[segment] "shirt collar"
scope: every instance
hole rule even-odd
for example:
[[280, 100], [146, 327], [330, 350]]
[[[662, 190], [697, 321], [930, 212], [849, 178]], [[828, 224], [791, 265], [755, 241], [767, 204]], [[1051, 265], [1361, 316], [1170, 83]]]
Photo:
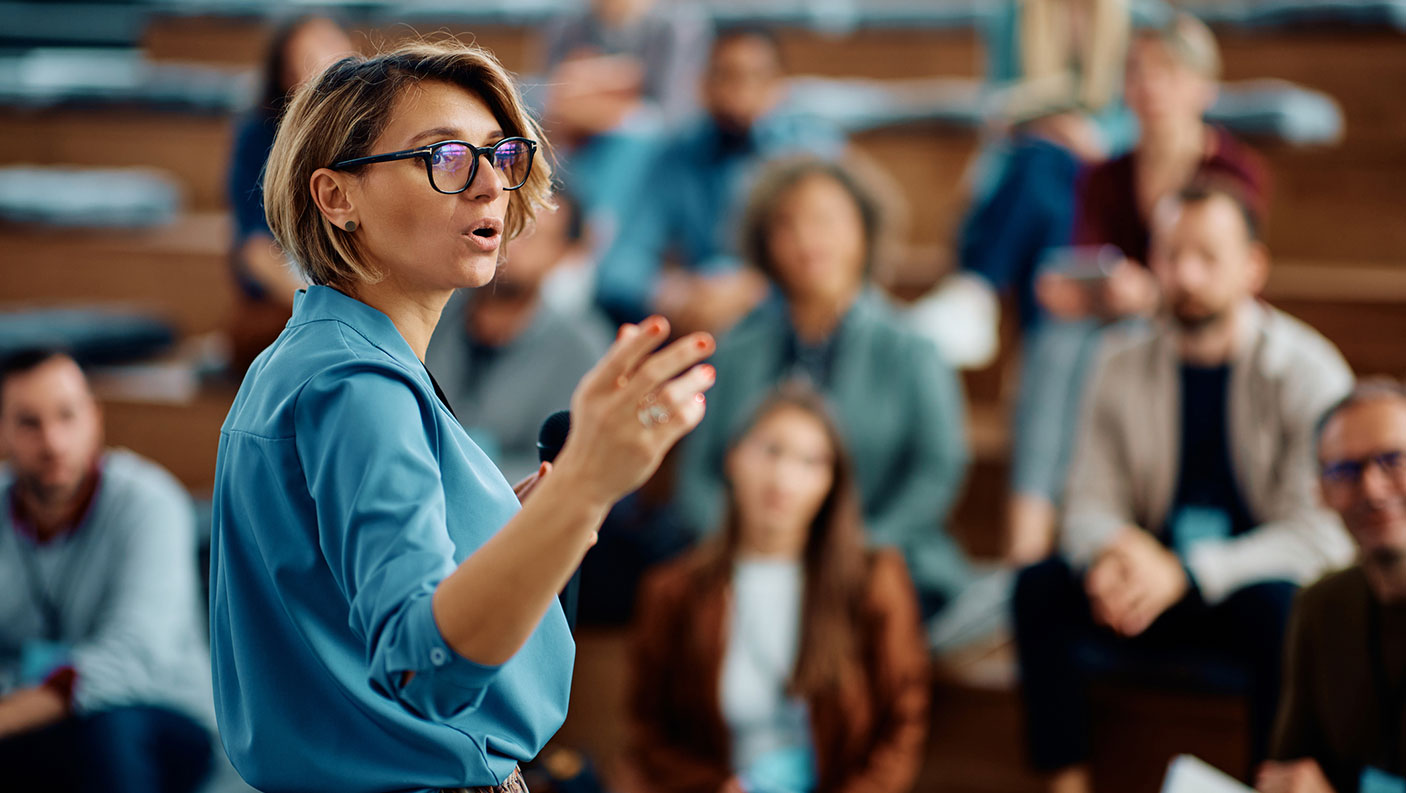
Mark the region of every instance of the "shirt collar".
[[412, 371], [425, 372], [425, 367], [388, 316], [382, 312], [334, 288], [320, 285], [312, 285], [295, 293], [293, 312], [287, 327], [331, 320], [348, 326]]

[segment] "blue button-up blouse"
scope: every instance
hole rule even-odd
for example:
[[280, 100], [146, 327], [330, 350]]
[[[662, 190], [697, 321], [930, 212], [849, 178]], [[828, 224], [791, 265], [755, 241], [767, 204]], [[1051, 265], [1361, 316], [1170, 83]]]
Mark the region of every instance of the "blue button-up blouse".
[[251, 367], [222, 429], [216, 471], [211, 559], [210, 618], [216, 709], [224, 747], [244, 779], [264, 791], [374, 792], [501, 784], [517, 763], [532, 759], [565, 719], [575, 647], [563, 616], [555, 603], [521, 650], [502, 666], [488, 667], [461, 657], [446, 644], [434, 621], [430, 604], [436, 585], [507, 522], [520, 506], [510, 486], [438, 399], [428, 373], [386, 315], [331, 288], [314, 285], [298, 295], [288, 327]]

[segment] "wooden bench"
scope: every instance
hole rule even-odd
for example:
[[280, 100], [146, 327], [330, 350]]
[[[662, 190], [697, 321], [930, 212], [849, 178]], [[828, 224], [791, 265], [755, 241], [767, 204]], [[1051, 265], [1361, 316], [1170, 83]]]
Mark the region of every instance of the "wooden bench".
[[228, 218], [219, 212], [185, 216], [171, 226], [140, 230], [82, 230], [21, 226], [0, 226], [0, 260], [7, 263], [5, 278], [0, 279], [0, 303], [57, 304], [73, 302], [112, 301], [143, 308], [172, 322], [182, 334], [189, 335], [224, 328], [235, 301], [235, 289], [227, 261], [230, 232]]
[[233, 143], [233, 120], [227, 116], [130, 109], [63, 109], [24, 111], [0, 108], [0, 164], [22, 164], [96, 166], [151, 166], [170, 172], [181, 184], [189, 207], [199, 211], [224, 207], [224, 182]]
[[1385, 374], [1400, 378], [1406, 375], [1406, 354], [1400, 341], [1406, 336], [1406, 261], [1397, 260], [1373, 263], [1285, 261], [1273, 264], [1265, 295], [1270, 303], [1310, 324], [1337, 345], [1352, 368], [1360, 375]]
[[161, 464], [195, 495], [205, 496], [212, 492], [220, 430], [234, 398], [235, 390], [232, 386], [205, 388], [190, 400], [176, 403], [126, 398], [105, 398], [100, 390], [98, 395], [103, 408], [108, 445], [126, 447]]

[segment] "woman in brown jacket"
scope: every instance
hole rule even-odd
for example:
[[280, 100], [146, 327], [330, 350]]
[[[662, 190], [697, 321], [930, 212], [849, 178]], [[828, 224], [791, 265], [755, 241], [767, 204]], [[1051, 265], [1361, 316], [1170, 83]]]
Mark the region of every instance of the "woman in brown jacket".
[[856, 492], [840, 437], [819, 396], [788, 386], [764, 403], [731, 444], [725, 461], [729, 500], [724, 529], [715, 540], [652, 574], [643, 585], [637, 608], [629, 705], [632, 731], [629, 766], [635, 783], [653, 793], [900, 793], [913, 787], [926, 735], [929, 678], [916, 596], [900, 553], [892, 550], [865, 551]]

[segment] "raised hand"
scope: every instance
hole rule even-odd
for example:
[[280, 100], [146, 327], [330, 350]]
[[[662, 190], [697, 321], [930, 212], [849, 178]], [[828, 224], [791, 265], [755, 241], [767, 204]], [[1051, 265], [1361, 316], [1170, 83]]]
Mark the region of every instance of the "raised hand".
[[610, 504], [639, 487], [655, 472], [667, 451], [703, 419], [706, 404], [704, 394], [714, 384], [715, 370], [701, 362], [713, 353], [716, 343], [708, 333], [688, 334], [660, 351], [656, 349], [668, 338], [669, 324], [663, 317], [652, 317], [637, 325], [624, 325], [614, 345], [579, 384], [571, 399], [572, 430], [555, 464], [554, 476], [574, 479], [587, 497]]

